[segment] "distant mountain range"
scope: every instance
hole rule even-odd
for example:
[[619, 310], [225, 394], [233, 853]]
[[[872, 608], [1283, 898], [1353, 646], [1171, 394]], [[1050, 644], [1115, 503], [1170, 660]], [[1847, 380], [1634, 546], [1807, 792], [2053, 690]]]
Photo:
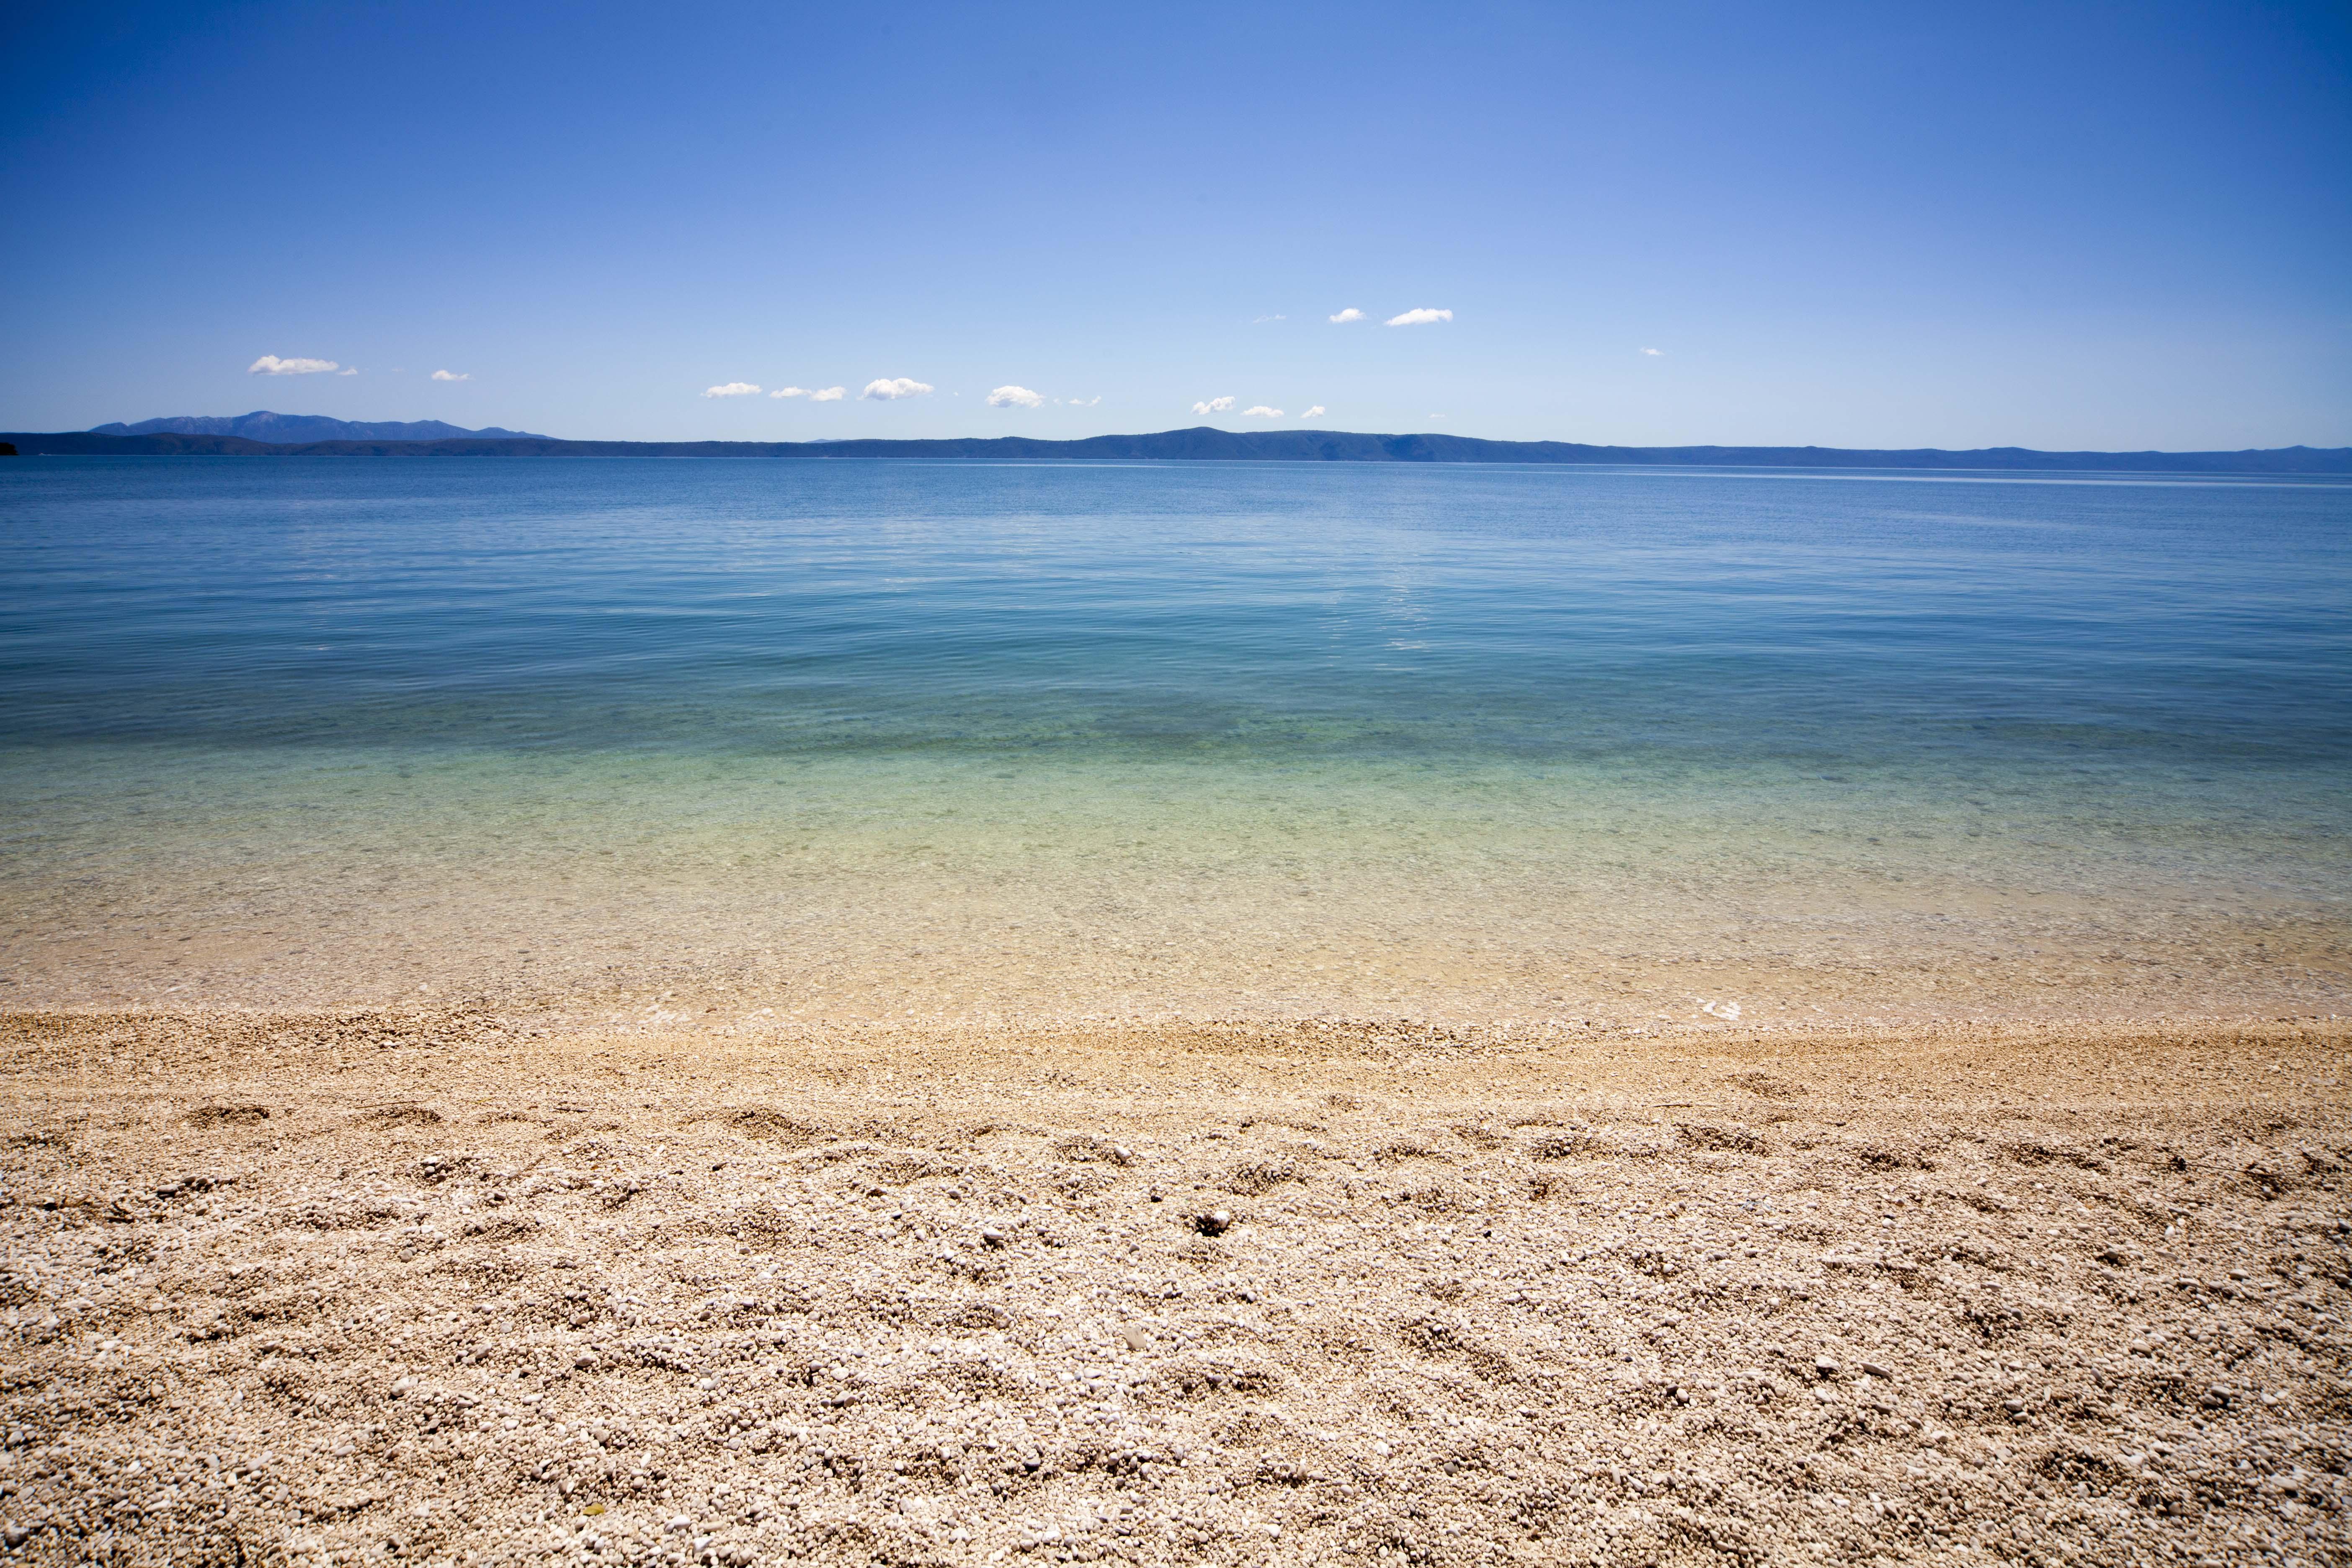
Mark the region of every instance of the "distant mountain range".
[[[0, 433], [26, 455], [161, 455], [503, 457], [697, 457], [798, 459], [1358, 461], [1779, 468], [2275, 474], [2352, 474], [2352, 448], [2294, 447], [2213, 452], [2051, 452], [2012, 447], [1966, 450], [1733, 447], [1639, 447], [1491, 440], [1439, 434], [1382, 435], [1310, 430], [1234, 432], [1208, 427], [1065, 440], [1018, 437], [915, 440], [871, 439], [769, 443], [576, 441], [490, 430], [418, 438], [407, 436], [340, 436], [293, 442], [265, 442], [230, 432], [164, 430], [158, 426], [243, 422], [188, 420], [105, 426], [97, 431], [46, 435]], [[348, 430], [415, 432], [454, 429], [433, 423], [365, 425], [302, 418], [301, 422]], [[244, 420], [299, 418], [257, 413]]]
[[182, 416], [149, 419], [134, 424], [113, 423], [91, 428], [89, 434], [117, 437], [163, 435], [226, 436], [265, 444], [302, 444], [332, 440], [428, 441], [448, 439], [547, 439], [531, 434], [492, 426], [474, 431], [438, 421], [353, 422], [319, 416], [292, 416], [265, 410], [232, 416]]

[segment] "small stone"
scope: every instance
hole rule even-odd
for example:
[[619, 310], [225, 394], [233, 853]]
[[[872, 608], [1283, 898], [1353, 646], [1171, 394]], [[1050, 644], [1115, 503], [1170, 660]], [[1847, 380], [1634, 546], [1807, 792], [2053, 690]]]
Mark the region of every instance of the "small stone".
[[1218, 1209], [1196, 1215], [1194, 1219], [1194, 1227], [1200, 1234], [1212, 1237], [1220, 1235], [1228, 1230], [1233, 1223], [1233, 1217], [1227, 1210]]
[[980, 1231], [980, 1238], [983, 1246], [990, 1247], [1001, 1247], [1006, 1244], [1007, 1237], [1002, 1230], [992, 1227], [987, 1227]]
[[1121, 1336], [1129, 1350], [1139, 1352], [1148, 1349], [1151, 1343], [1150, 1337], [1147, 1331], [1139, 1325], [1129, 1324], [1122, 1329]]
[[1867, 1362], [1861, 1363], [1861, 1370], [1866, 1374], [1879, 1379], [1892, 1381], [1894, 1374], [1891, 1369], [1880, 1363]]
[[582, 1511], [584, 1516], [591, 1517], [597, 1517], [603, 1515], [605, 1511], [605, 1506], [600, 1502], [591, 1502], [585, 1506]]
[[1836, 1378], [1841, 1371], [1840, 1363], [1833, 1359], [1825, 1355], [1816, 1357], [1813, 1365], [1817, 1377], [1825, 1380]]

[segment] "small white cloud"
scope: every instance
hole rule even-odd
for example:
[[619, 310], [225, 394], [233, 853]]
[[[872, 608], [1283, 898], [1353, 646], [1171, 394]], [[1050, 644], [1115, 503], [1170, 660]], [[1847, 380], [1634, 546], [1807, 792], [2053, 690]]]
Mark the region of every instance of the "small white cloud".
[[1327, 411], [1324, 405], [1315, 405], [1304, 411], [1300, 416], [1303, 419], [1310, 419], [1324, 416]]
[[358, 367], [344, 367], [337, 373], [341, 376], [357, 376], [360, 373]]
[[1663, 351], [1651, 347], [1643, 347], [1639, 351], [1643, 355], [1654, 357], [1663, 357]]
[[[701, 395], [706, 398], [726, 398], [756, 395], [762, 390], [758, 384], [742, 382], [731, 382], [727, 384], [710, 386]], [[436, 379], [441, 378], [438, 372]]]
[[1367, 320], [1365, 313], [1358, 308], [1348, 308], [1328, 317], [1328, 321], [1334, 324], [1344, 324], [1360, 321]]
[[450, 383], [469, 381], [473, 378], [469, 373], [452, 373], [445, 369], [437, 369], [431, 374], [430, 379], [436, 382], [444, 382]]
[[1392, 327], [1431, 323], [1442, 321], [1450, 322], [1453, 319], [1452, 310], [1421, 308], [1409, 310], [1389, 319], [1384, 324]]
[[248, 365], [248, 374], [294, 375], [336, 372], [340, 368], [336, 361], [310, 358], [282, 358], [266, 353]]
[[1244, 417], [1278, 418], [1283, 416], [1283, 410], [1261, 405], [1253, 406], [1242, 412]]
[[1286, 315], [1278, 313], [1260, 316], [1253, 319], [1253, 324], [1259, 324], [1270, 321], [1286, 321]]
[[1232, 396], [1222, 396], [1197, 402], [1192, 406], [1194, 416], [1202, 416], [1231, 411], [1234, 405], [1236, 400]]
[[1045, 400], [1041, 395], [1021, 386], [1009, 384], [995, 388], [987, 395], [986, 403], [992, 407], [1004, 407], [1016, 406], [1034, 409], [1042, 406]]
[[1089, 399], [1072, 398], [1053, 400], [1067, 406], [1077, 407], [1089, 407], [1098, 405], [1102, 398], [1098, 395]]
[[929, 394], [935, 390], [932, 386], [909, 378], [900, 377], [893, 379], [877, 379], [866, 384], [860, 393], [861, 398], [877, 400], [895, 400]]
[[801, 388], [796, 386], [787, 386], [769, 392], [767, 395], [772, 399], [780, 399], [795, 398], [810, 395], [809, 389]]
[[808, 395], [811, 402], [832, 402], [843, 400], [846, 395], [845, 387], [837, 385], [830, 388], [811, 391]]

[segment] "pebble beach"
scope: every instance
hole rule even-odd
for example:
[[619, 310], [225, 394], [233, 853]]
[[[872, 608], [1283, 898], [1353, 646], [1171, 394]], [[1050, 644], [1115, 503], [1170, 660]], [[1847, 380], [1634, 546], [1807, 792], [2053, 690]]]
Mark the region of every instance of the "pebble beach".
[[1, 1515], [10, 1561], [207, 1563], [1632, 1563], [2344, 1562], [2351, 1226], [2343, 1022], [2328, 1019], [1797, 1032], [1709, 1027], [1493, 1031], [1339, 1021], [929, 1030], [722, 1022], [677, 1005], [623, 1030], [559, 1029], [526, 1012], [22, 1013], [7, 1018]]

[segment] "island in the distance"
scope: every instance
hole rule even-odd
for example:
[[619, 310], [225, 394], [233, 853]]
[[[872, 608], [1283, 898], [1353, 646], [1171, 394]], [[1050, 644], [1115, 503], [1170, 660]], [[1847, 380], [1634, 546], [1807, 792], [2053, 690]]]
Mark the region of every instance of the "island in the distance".
[[[556, 439], [495, 429], [467, 431], [432, 422], [365, 425], [263, 412], [233, 417], [184, 416], [68, 433], [0, 433], [27, 456], [131, 455], [512, 457], [694, 457], [794, 459], [1355, 461], [1720, 467], [2317, 474], [2352, 473], [2352, 447], [2186, 452], [2057, 452], [2008, 447], [1965, 450], [1706, 446], [1642, 447], [1548, 441], [1496, 440], [1444, 434], [1381, 435], [1301, 429], [1237, 432], [1204, 426], [1153, 433], [1056, 440], [1028, 437], [662, 442]], [[265, 429], [285, 436], [312, 426], [339, 426], [339, 433], [271, 442], [247, 433]]]
[[437, 420], [356, 422], [319, 416], [287, 415], [261, 410], [231, 416], [179, 416], [149, 419], [134, 424], [113, 423], [94, 427], [89, 434], [117, 437], [174, 436], [226, 436], [262, 444], [297, 445], [333, 440], [430, 441], [446, 439], [548, 439], [541, 436], [496, 426], [470, 430]]

